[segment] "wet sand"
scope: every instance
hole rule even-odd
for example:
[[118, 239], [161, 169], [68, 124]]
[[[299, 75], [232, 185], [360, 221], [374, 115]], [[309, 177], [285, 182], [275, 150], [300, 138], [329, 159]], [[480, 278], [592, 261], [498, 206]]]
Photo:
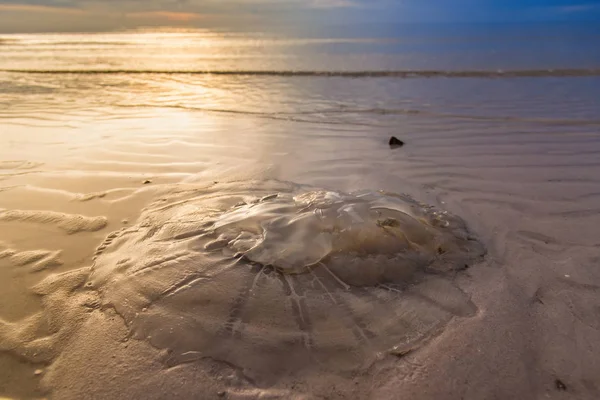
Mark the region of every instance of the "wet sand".
[[[67, 130], [57, 121], [26, 126], [23, 120], [0, 121], [0, 272], [2, 279], [0, 310], [0, 394], [13, 398], [100, 399], [135, 398], [155, 399], [174, 398], [371, 398], [452, 399], [553, 398], [594, 399], [600, 397], [600, 314], [600, 208], [600, 145], [595, 124], [569, 128], [567, 133], [537, 122], [496, 123], [493, 128], [483, 129], [487, 121], [452, 119], [452, 127], [429, 124], [418, 132], [400, 126], [394, 133], [408, 144], [392, 151], [387, 145], [390, 129], [344, 126], [324, 132], [311, 123], [268, 120], [251, 116], [233, 118], [216, 114], [190, 114], [184, 110], [163, 111], [150, 118], [132, 114], [120, 116], [118, 121], [82, 118]], [[456, 274], [451, 281], [469, 297], [477, 310], [472, 316], [456, 317], [427, 340], [399, 354], [385, 354], [367, 368], [350, 372], [323, 374], [316, 368], [285, 376], [267, 384], [253, 380], [239, 366], [213, 358], [170, 364], [168, 352], [151, 346], [150, 341], [135, 339], [116, 310], [104, 306], [97, 290], [85, 286], [96, 249], [111, 232], [134, 225], [146, 206], [192, 182], [199, 188], [219, 182], [243, 182], [274, 179], [344, 191], [367, 189], [405, 193], [462, 217], [488, 250], [484, 261]], [[184, 128], [176, 135], [166, 131], [174, 122]]]

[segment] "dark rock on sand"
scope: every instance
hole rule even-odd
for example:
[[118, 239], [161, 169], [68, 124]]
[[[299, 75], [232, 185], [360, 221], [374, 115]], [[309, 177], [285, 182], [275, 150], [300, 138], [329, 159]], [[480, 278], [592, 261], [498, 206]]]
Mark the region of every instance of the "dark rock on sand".
[[153, 182], [150, 180], [145, 180], [143, 183], [145, 185], [150, 184]]
[[405, 143], [399, 139], [393, 136], [392, 136], [389, 141], [389, 145], [394, 148], [403, 146]]
[[566, 391], [567, 389], [567, 387], [561, 380], [557, 379], [556, 378], [555, 383], [556, 389], [560, 391]]

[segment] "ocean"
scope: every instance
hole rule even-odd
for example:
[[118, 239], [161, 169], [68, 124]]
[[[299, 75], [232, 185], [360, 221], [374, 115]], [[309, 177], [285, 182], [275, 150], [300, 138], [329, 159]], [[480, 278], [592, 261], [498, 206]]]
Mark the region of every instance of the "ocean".
[[[174, 393], [182, 397], [256, 396], [322, 398], [334, 392], [341, 398], [391, 398], [401, 392], [410, 398], [508, 398], [518, 389], [521, 398], [534, 398], [560, 380], [585, 399], [600, 396], [598, 359], [590, 349], [600, 344], [600, 271], [600, 28], [592, 24], [495, 24], [368, 26], [300, 32], [243, 32], [164, 28], [104, 33], [0, 34], [0, 395], [12, 398], [161, 398]], [[449, 269], [399, 284], [382, 265], [407, 265], [447, 254], [462, 267]], [[414, 255], [391, 261], [388, 239], [369, 230], [331, 240], [332, 232], [356, 232], [356, 220], [391, 231], [406, 214], [413, 219], [400, 229]], [[304, 266], [326, 263], [339, 287], [313, 287], [323, 275], [304, 282]], [[250, 276], [228, 275], [230, 264], [218, 278], [203, 270], [240, 258], [250, 265]], [[432, 232], [438, 219], [453, 228], [451, 234]], [[204, 250], [183, 240], [198, 234]], [[390, 136], [403, 140], [404, 147], [389, 148]], [[225, 246], [221, 260], [204, 253]], [[482, 245], [474, 250], [462, 242], [473, 237]], [[328, 306], [313, 302], [317, 295], [329, 298]], [[357, 269], [337, 271], [337, 262]], [[429, 214], [429, 205], [443, 214]]]

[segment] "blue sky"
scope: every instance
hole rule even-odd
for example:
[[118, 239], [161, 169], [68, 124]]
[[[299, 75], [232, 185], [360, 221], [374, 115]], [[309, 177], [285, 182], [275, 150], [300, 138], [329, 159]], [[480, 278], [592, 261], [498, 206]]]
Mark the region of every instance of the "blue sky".
[[555, 21], [600, 21], [600, 0], [566, 1], [562, 0], [309, 0], [0, 0], [0, 32], [63, 31], [86, 31], [109, 30], [147, 26], [186, 26], [216, 28], [249, 28], [292, 25], [309, 27], [361, 23], [498, 22]]

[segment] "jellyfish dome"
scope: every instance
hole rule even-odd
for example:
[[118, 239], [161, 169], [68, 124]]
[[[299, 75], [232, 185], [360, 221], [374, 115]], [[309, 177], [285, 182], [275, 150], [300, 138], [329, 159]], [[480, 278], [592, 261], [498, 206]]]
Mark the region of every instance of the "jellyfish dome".
[[471, 234], [460, 218], [418, 202], [408, 196], [381, 192], [342, 193], [278, 182], [247, 182], [174, 190], [144, 210], [137, 224], [110, 235], [98, 249], [88, 284], [98, 290], [105, 305], [112, 307], [122, 316], [134, 336], [168, 352], [170, 362], [174, 364], [207, 358], [223, 361], [243, 369], [248, 376], [266, 381], [283, 373], [293, 373], [313, 365], [341, 371], [350, 371], [366, 367], [384, 354], [413, 348], [439, 330], [454, 316], [469, 317], [476, 309], [467, 296], [452, 283], [452, 278], [466, 266], [481, 259], [485, 249]]

